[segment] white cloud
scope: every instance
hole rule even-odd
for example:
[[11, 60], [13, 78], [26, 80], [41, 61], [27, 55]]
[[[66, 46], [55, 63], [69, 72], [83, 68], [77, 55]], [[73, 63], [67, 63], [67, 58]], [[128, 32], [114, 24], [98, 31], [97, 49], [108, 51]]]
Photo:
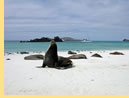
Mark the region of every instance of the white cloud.
[[93, 31], [97, 34], [99, 32], [108, 32], [113, 33], [128, 32], [129, 30], [129, 5], [129, 0], [5, 0], [5, 33], [14, 32], [33, 32], [31, 31], [38, 32], [46, 32], [44, 31], [51, 32], [80, 32], [84, 32], [88, 31], [89, 33]]

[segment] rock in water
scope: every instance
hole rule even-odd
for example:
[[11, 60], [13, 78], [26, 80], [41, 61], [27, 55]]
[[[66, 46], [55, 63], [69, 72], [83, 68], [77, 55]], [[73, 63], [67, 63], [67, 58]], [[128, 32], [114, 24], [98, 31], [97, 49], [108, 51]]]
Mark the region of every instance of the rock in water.
[[82, 54], [74, 54], [76, 55], [69, 56], [68, 59], [87, 59], [86, 55]]
[[97, 57], [102, 58], [102, 56], [96, 53], [91, 56], [92, 57]]
[[20, 54], [29, 54], [29, 52], [20, 52]]
[[114, 52], [109, 54], [116, 55], [125, 55], [123, 53], [119, 52]]
[[68, 51], [68, 54], [77, 54], [77, 53], [72, 51]]
[[122, 41], [129, 41], [129, 39], [125, 39]]

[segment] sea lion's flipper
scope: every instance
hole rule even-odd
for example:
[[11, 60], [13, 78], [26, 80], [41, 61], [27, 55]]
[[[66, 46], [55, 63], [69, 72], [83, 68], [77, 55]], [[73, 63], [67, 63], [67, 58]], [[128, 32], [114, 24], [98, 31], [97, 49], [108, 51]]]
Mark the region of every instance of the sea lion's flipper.
[[54, 66], [55, 68], [58, 67], [58, 63], [56, 62]]
[[61, 70], [62, 70], [70, 68], [72, 68], [72, 65], [67, 65], [69, 66], [57, 67], [55, 68]]
[[43, 65], [42, 66], [43, 68], [47, 66], [46, 65], [43, 61]]

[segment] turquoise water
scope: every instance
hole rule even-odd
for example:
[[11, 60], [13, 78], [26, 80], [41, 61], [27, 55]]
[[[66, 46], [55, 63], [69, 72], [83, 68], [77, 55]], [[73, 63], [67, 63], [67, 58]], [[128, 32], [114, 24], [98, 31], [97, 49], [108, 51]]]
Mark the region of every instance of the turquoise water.
[[[58, 50], [60, 51], [75, 50], [93, 51], [94, 50], [118, 50], [125, 49], [125, 50], [129, 49], [129, 42], [113, 41], [96, 41], [83, 43], [78, 41], [67, 41], [63, 42], [57, 42]], [[35, 52], [46, 51], [49, 46], [49, 42], [44, 42], [28, 43], [21, 43], [17, 41], [5, 41], [4, 44], [4, 51], [7, 52], [17, 52], [26, 51]]]

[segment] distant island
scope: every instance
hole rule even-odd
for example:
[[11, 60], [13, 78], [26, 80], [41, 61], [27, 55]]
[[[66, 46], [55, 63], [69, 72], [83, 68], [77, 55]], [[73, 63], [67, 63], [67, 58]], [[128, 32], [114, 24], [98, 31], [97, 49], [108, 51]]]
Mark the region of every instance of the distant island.
[[129, 39], [125, 39], [122, 41], [129, 41]]
[[70, 37], [63, 37], [62, 39], [65, 41], [80, 41], [82, 40], [72, 38]]
[[73, 37], [65, 37], [61, 38], [58, 36], [54, 37], [53, 39], [48, 37], [44, 37], [32, 39], [28, 41], [20, 41], [21, 43], [26, 42], [51, 42], [49, 41], [53, 40], [57, 42], [70, 41], [80, 41], [82, 40], [71, 38]]
[[38, 38], [33, 39], [28, 41], [20, 41], [21, 43], [24, 42], [51, 42], [49, 41], [53, 40], [57, 42], [63, 42], [63, 41], [60, 37], [56, 36], [55, 38], [54, 36], [54, 39], [46, 37]]

